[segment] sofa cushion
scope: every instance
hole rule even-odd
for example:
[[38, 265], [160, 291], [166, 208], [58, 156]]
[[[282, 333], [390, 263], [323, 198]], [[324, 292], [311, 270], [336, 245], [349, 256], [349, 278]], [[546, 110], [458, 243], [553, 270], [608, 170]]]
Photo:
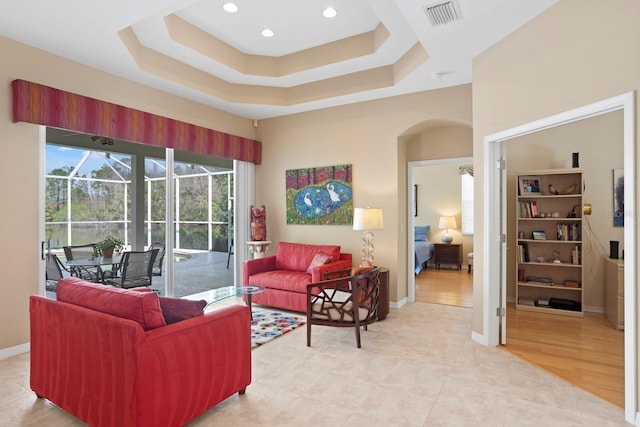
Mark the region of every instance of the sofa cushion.
[[191, 300], [179, 298], [159, 297], [160, 304], [164, 318], [167, 324], [171, 324], [180, 321], [194, 317], [204, 315], [204, 308], [207, 303], [205, 300]]
[[166, 325], [161, 308], [158, 295], [154, 292], [141, 292], [127, 290], [106, 285], [91, 283], [75, 277], [59, 279], [57, 290], [57, 300], [127, 319], [135, 321], [140, 324], [145, 331], [157, 328]]
[[285, 270], [273, 270], [252, 275], [249, 279], [249, 285], [264, 286], [262, 287], [302, 293], [306, 293], [306, 285], [313, 282], [311, 275], [305, 272]]
[[305, 272], [316, 254], [320, 252], [331, 256], [333, 260], [340, 260], [340, 246], [332, 245], [312, 245], [296, 243], [279, 242], [277, 249], [275, 264], [276, 270], [287, 270]]
[[332, 261], [333, 257], [322, 252], [317, 252], [314, 256], [311, 262], [306, 270], [307, 273], [312, 274], [314, 268], [328, 263]]

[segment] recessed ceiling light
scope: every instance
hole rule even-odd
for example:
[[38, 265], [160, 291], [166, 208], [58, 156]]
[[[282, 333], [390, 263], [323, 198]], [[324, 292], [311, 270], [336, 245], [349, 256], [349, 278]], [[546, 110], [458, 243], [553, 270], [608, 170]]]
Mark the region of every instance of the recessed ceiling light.
[[327, 18], [332, 18], [336, 16], [337, 14], [337, 10], [332, 7], [327, 7], [327, 8], [323, 10], [322, 14]]
[[268, 29], [264, 29], [261, 33], [264, 37], [270, 37], [274, 36], [274, 32], [271, 30], [267, 28]]
[[227, 12], [230, 13], [234, 13], [238, 11], [238, 7], [236, 4], [229, 2], [228, 2], [223, 5], [223, 9]]

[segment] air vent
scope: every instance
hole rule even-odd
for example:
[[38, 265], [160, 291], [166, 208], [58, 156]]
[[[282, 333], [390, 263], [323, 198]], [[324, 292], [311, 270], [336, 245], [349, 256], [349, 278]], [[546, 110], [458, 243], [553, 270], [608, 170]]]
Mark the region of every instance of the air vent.
[[457, 20], [461, 18], [461, 16], [452, 0], [436, 4], [424, 6], [425, 13], [433, 26], [437, 26], [447, 24]]

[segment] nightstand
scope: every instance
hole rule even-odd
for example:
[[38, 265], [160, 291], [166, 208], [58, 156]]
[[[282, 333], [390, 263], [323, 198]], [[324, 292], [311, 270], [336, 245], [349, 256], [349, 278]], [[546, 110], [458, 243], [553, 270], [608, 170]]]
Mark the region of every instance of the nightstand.
[[458, 270], [461, 270], [462, 260], [462, 244], [442, 244], [434, 243], [434, 263], [437, 269], [439, 269], [441, 264], [447, 264], [456, 265]]

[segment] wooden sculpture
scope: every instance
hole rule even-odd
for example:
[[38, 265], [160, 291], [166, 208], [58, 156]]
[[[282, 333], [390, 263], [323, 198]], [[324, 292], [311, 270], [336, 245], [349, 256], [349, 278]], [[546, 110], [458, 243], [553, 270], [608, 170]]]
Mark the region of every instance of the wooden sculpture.
[[266, 241], [266, 208], [263, 204], [260, 209], [251, 205], [251, 221], [250, 225], [251, 235], [251, 241]]

